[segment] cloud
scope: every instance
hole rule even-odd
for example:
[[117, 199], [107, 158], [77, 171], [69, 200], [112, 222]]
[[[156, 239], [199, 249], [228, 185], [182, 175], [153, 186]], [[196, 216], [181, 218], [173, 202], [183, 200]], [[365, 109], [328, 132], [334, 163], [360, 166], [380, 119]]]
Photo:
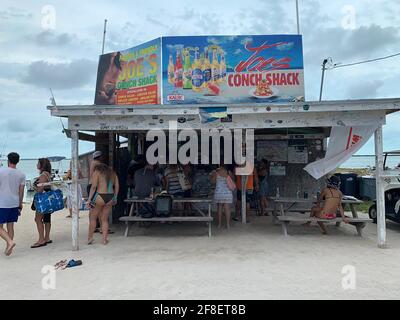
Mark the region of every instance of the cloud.
[[0, 20], [18, 19], [22, 18], [23, 19], [30, 19], [34, 16], [32, 14], [27, 12], [26, 10], [13, 7], [10, 7], [5, 10], [0, 11]]
[[21, 80], [21, 81], [38, 87], [60, 89], [68, 89], [81, 87], [86, 84], [95, 77], [97, 63], [93, 61], [84, 59], [76, 60], [69, 63], [62, 63], [52, 64], [46, 61], [40, 61], [32, 62], [29, 66], [26, 75]]
[[75, 40], [77, 39], [75, 35], [73, 35], [66, 33], [57, 34], [51, 31], [43, 31], [38, 34], [34, 36], [34, 41], [40, 46], [65, 46], [70, 44]]
[[24, 120], [11, 118], [13, 119], [11, 119], [7, 120], [5, 125], [6, 127], [6, 131], [11, 132], [17, 133], [26, 132], [31, 132], [32, 130], [32, 123], [29, 122]]
[[373, 98], [378, 96], [378, 91], [382, 86], [385, 82], [381, 80], [369, 80], [371, 81], [360, 82], [356, 84], [352, 85], [348, 88], [348, 95], [352, 98]]
[[366, 59], [388, 53], [398, 49], [398, 44], [400, 40], [399, 28], [389, 27], [383, 27], [375, 25], [363, 26], [353, 30], [345, 30], [339, 27], [331, 28], [325, 28], [311, 34], [304, 38], [304, 42], [305, 54], [308, 60], [313, 63], [320, 63], [324, 57], [332, 57], [335, 62], [351, 62], [355, 59]]

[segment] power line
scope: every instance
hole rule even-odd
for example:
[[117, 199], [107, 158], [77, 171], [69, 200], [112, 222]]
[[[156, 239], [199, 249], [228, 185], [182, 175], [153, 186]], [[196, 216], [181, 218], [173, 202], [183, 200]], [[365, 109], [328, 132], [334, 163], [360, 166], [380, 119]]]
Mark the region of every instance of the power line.
[[390, 58], [397, 56], [400, 56], [400, 52], [398, 53], [383, 57], [372, 59], [367, 60], [353, 63], [345, 64], [337, 64], [339, 63], [332, 65], [334, 66], [329, 69], [332, 69], [344, 67], [357, 65], [372, 62], [382, 60]]

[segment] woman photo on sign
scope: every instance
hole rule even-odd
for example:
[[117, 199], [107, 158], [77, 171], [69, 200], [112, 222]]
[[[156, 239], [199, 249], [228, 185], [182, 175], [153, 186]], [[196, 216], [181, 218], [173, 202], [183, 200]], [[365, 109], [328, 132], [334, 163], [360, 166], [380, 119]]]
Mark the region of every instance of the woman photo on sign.
[[116, 104], [116, 85], [120, 72], [122, 71], [121, 54], [120, 52], [115, 52], [109, 54], [100, 56], [99, 68], [98, 73], [96, 92], [95, 100], [95, 104], [103, 105], [106, 104]]

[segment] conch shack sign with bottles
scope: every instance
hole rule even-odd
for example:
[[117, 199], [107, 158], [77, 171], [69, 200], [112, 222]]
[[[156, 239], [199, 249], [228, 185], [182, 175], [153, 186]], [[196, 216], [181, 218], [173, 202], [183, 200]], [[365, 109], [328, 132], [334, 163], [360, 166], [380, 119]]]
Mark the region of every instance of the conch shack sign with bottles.
[[134, 48], [116, 53], [101, 56], [100, 59], [95, 104], [161, 104], [170, 105], [185, 104], [283, 102], [304, 100], [304, 85], [302, 39], [300, 35], [259, 35], [255, 36], [204, 36], [182, 37], [163, 37]]

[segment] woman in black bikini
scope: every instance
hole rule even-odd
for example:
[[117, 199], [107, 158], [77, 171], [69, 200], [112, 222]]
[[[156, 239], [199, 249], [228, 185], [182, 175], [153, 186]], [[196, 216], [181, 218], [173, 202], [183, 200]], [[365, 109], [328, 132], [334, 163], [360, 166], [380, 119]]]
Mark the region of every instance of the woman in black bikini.
[[[51, 214], [42, 214], [36, 211], [35, 216], [35, 220], [39, 236], [39, 240], [30, 247], [33, 248], [37, 248], [45, 246], [53, 242], [50, 240], [51, 220]], [[38, 161], [37, 168], [40, 172], [40, 176], [34, 180], [34, 185], [35, 191], [38, 193], [49, 191], [51, 190], [51, 186], [38, 186], [38, 184], [46, 183], [51, 181], [51, 165], [50, 161], [46, 158], [40, 158]], [[31, 209], [36, 210], [33, 205]]]
[[90, 222], [89, 225], [88, 244], [93, 244], [93, 235], [96, 228], [96, 222], [98, 218], [100, 219], [103, 239], [103, 243], [105, 246], [108, 242], [108, 231], [109, 225], [108, 218], [112, 208], [117, 202], [117, 197], [119, 190], [119, 184], [118, 177], [112, 169], [113, 168], [101, 163], [95, 166], [92, 178], [92, 185], [88, 199], [93, 199], [87, 202], [86, 207], [88, 208], [92, 207], [93, 208], [90, 212], [89, 217]]

